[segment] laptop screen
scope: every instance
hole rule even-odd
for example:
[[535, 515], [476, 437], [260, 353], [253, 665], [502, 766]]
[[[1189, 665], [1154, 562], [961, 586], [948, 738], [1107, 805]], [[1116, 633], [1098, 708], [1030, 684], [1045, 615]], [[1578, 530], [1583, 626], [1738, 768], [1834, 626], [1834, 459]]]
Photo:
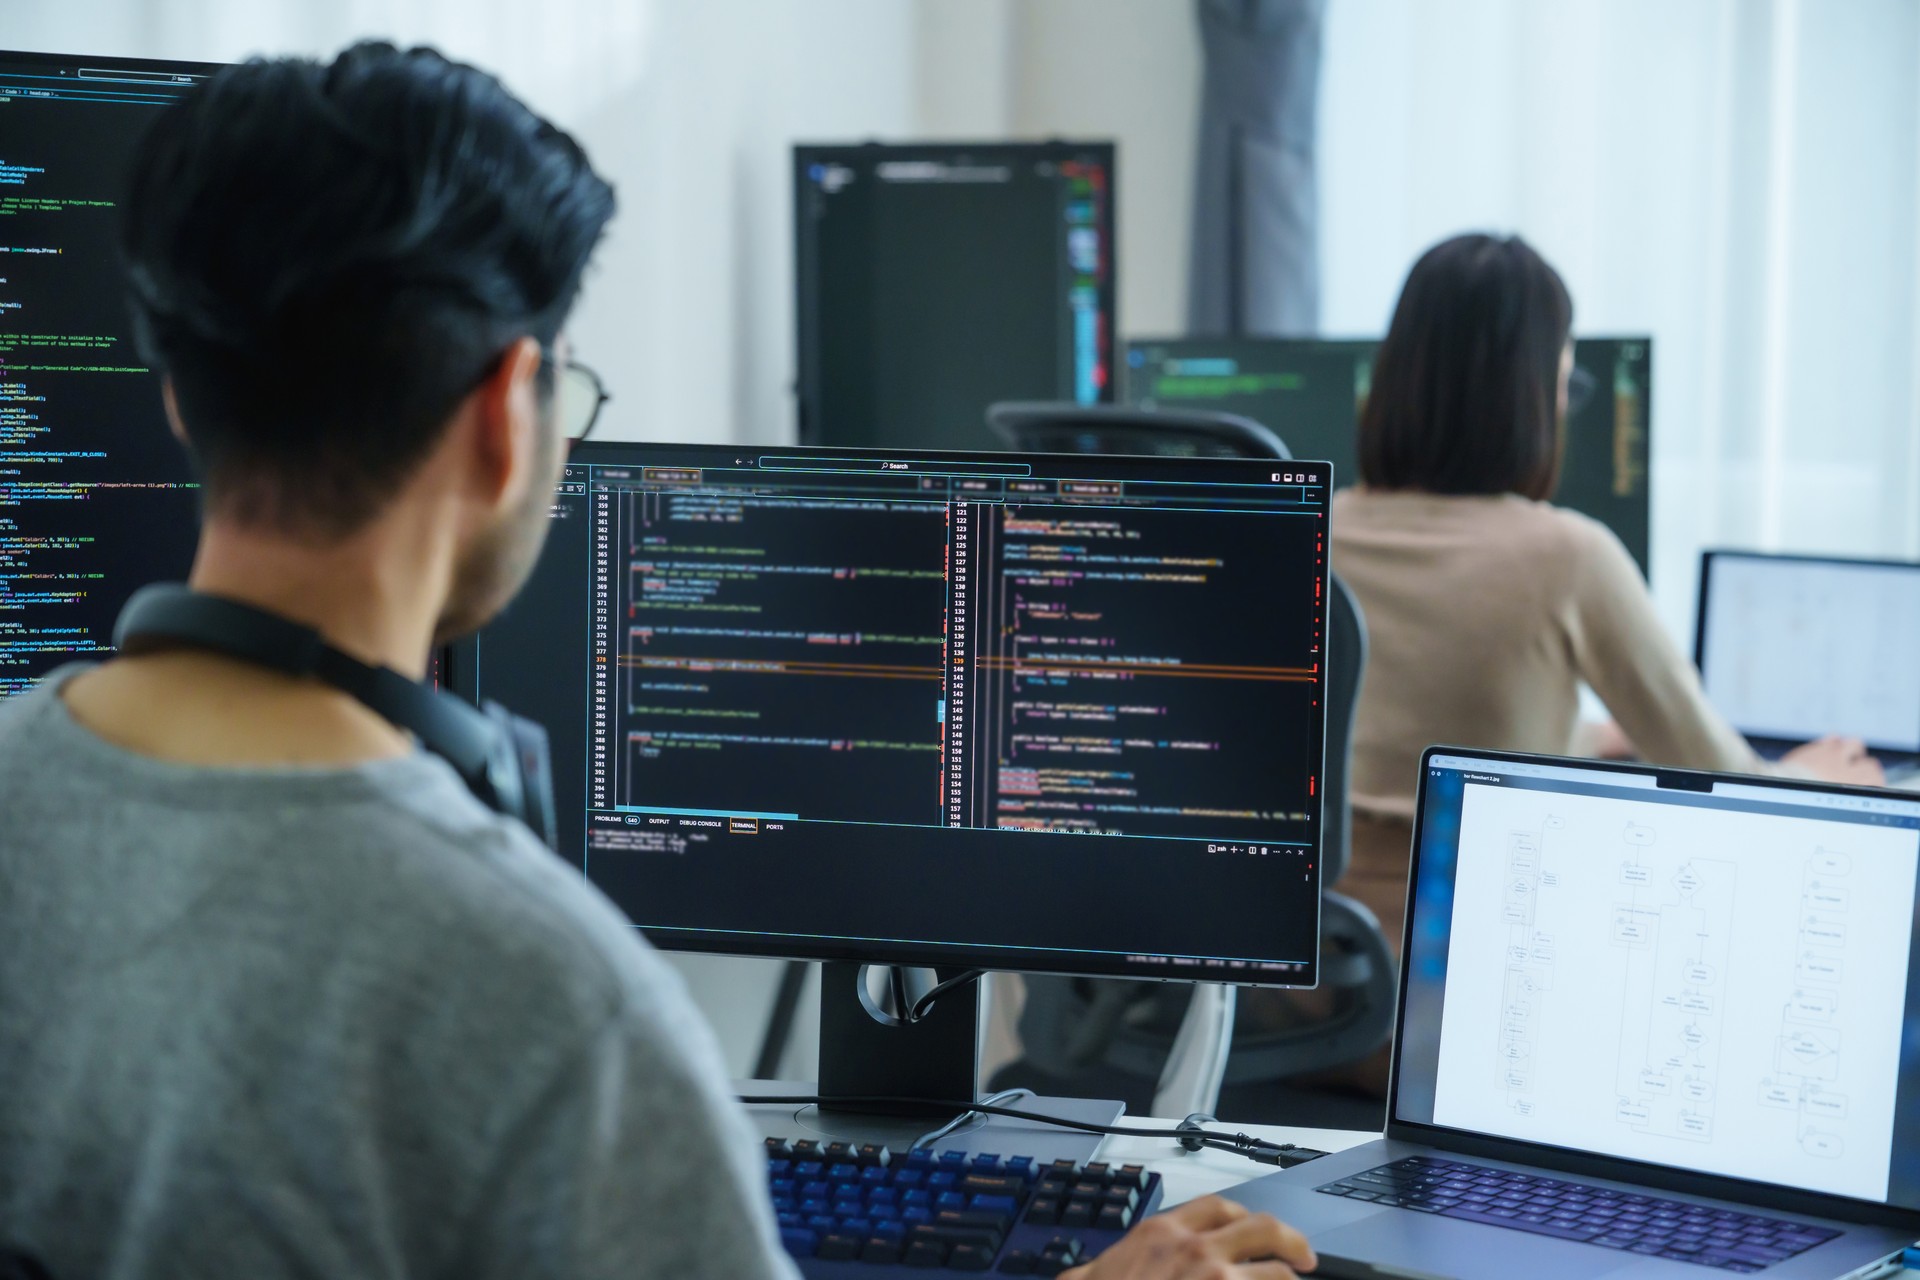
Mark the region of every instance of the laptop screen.
[[1650, 771], [1437, 752], [1429, 754], [1422, 796], [1394, 1108], [1397, 1120], [1920, 1209], [1920, 975], [1912, 967], [1920, 798], [1819, 789], [1754, 779], [1716, 781], [1708, 792], [1664, 788]]
[[1920, 754], [1920, 663], [1913, 660], [1914, 638], [1920, 634], [1920, 564], [1808, 558], [1716, 551], [1703, 555], [1695, 653], [1710, 700], [1732, 725], [1752, 739], [1799, 742], [1832, 733], [1857, 737], [1882, 750]]

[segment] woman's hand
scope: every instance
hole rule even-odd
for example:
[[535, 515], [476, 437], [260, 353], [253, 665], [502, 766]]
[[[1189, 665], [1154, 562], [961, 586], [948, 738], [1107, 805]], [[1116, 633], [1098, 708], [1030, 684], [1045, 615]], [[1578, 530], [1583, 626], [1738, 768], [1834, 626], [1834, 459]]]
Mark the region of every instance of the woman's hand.
[[1822, 781], [1845, 785], [1884, 786], [1886, 781], [1884, 769], [1878, 760], [1868, 753], [1864, 743], [1860, 739], [1829, 736], [1806, 744], [1782, 756], [1782, 763], [1795, 767]]

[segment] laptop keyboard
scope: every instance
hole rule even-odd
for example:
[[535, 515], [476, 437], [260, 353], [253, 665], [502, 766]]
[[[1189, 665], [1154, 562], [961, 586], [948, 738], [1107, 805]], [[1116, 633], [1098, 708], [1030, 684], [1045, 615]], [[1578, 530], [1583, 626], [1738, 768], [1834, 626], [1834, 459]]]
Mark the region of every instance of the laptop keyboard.
[[1564, 1239], [1741, 1273], [1756, 1273], [1836, 1237], [1841, 1233], [1824, 1227], [1441, 1158], [1413, 1156], [1316, 1188], [1322, 1193]]

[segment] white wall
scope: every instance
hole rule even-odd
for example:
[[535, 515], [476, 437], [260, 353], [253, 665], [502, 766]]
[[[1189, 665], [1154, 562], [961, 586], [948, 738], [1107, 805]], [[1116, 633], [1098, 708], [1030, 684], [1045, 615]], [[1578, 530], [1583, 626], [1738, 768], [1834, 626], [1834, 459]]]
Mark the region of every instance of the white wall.
[[1707, 545], [1920, 556], [1920, 401], [1914, 382], [1920, 338], [1914, 314], [1920, 235], [1920, 7], [1906, 0], [1330, 0], [1321, 118], [1326, 326], [1331, 333], [1380, 333], [1406, 268], [1424, 247], [1459, 230], [1518, 230], [1562, 270], [1575, 297], [1579, 330], [1653, 333], [1655, 341], [1652, 468], [1655, 594], [1670, 630], [1688, 637], [1698, 549]]

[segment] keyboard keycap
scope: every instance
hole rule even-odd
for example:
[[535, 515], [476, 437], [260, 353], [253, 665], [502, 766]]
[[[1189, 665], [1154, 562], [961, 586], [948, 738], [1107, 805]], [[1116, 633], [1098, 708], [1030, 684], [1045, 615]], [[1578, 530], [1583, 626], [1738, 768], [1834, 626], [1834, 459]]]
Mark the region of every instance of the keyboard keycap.
[[907, 1238], [910, 1254], [917, 1243], [936, 1243], [946, 1251], [959, 1244], [975, 1245], [996, 1252], [1003, 1240], [1000, 1231], [979, 1227], [944, 1226], [937, 1223], [917, 1225], [909, 1233]]
[[928, 1240], [908, 1242], [903, 1259], [904, 1265], [911, 1267], [938, 1268], [944, 1265], [948, 1249], [944, 1243]]
[[975, 1195], [966, 1200], [966, 1208], [972, 1211], [998, 1214], [1010, 1218], [1014, 1215], [1018, 1207], [1017, 1197], [1009, 1195]]
[[996, 1250], [976, 1245], [964, 1244], [954, 1247], [949, 1255], [946, 1265], [949, 1270], [981, 1272], [991, 1269]]
[[1495, 1210], [1489, 1213], [1479, 1213], [1461, 1206], [1446, 1210], [1442, 1216], [1506, 1227], [1566, 1240], [1585, 1241], [1593, 1239], [1598, 1233], [1590, 1229], [1566, 1229], [1554, 1227], [1544, 1222], [1528, 1222], [1517, 1216], [1499, 1216], [1502, 1211]]
[[858, 1257], [865, 1243], [859, 1237], [852, 1234], [837, 1232], [822, 1239], [815, 1255], [823, 1260], [836, 1261], [850, 1260]]
[[991, 1176], [977, 1173], [968, 1175], [955, 1183], [955, 1189], [973, 1196], [983, 1195], [1017, 1197], [1025, 1193], [1028, 1184], [1016, 1176]]

